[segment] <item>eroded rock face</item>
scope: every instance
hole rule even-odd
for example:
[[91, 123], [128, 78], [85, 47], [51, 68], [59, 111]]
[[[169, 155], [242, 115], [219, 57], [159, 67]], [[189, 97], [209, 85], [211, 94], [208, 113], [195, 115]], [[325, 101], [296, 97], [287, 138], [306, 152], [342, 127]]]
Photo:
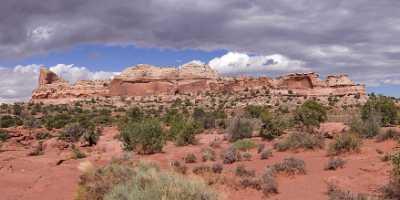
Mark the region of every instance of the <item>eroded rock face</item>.
[[[179, 68], [169, 67], [159, 67], [143, 64], [125, 69], [121, 74], [108, 81], [79, 81], [74, 84], [70, 84], [60, 78], [54, 73], [43, 68], [40, 73], [39, 83], [39, 87], [32, 93], [32, 102], [63, 103], [80, 100], [85, 100], [94, 98], [125, 97], [134, 97], [133, 101], [142, 101], [147, 98], [146, 102], [161, 101], [171, 102], [173, 98], [182, 95], [196, 100], [200, 100], [204, 99], [201, 94], [212, 93], [216, 95], [225, 94], [238, 97], [243, 95], [256, 97], [260, 92], [265, 96], [259, 97], [257, 101], [275, 101], [279, 103], [279, 99], [288, 96], [302, 100], [312, 97], [327, 102], [328, 97], [335, 96], [342, 99], [344, 105], [353, 105], [365, 102], [367, 98], [364, 85], [359, 85], [350, 80], [348, 75], [328, 76], [326, 80], [321, 80], [318, 74], [314, 73], [303, 73], [291, 74], [273, 79], [266, 77], [221, 77], [207, 65], [194, 63], [190, 63]], [[255, 99], [248, 98], [244, 101], [252, 101]], [[270, 100], [265, 99], [270, 96]]]
[[109, 93], [109, 81], [96, 80], [92, 81], [83, 80], [71, 85], [66, 81], [57, 76], [55, 73], [43, 68], [40, 70], [39, 85], [37, 89], [33, 91], [32, 96], [32, 102], [39, 102], [61, 104], [72, 102], [74, 101], [88, 99], [107, 96]]
[[179, 93], [194, 93], [202, 90], [209, 89], [209, 82], [215, 80], [218, 76], [216, 72], [206, 65], [190, 64], [182, 66], [180, 69], [174, 68], [164, 68], [141, 64], [127, 69], [122, 72], [121, 75], [117, 76], [111, 81], [110, 92], [110, 96], [139, 96], [162, 95], [173, 95]]

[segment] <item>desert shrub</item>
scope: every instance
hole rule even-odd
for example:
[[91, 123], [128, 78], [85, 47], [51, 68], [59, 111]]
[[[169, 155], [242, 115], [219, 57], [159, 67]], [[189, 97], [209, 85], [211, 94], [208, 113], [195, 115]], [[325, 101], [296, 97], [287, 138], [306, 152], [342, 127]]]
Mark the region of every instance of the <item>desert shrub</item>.
[[87, 157], [87, 155], [78, 148], [77, 149], [74, 145], [71, 149], [71, 159], [81, 159]]
[[278, 173], [285, 173], [289, 175], [304, 174], [306, 174], [305, 166], [305, 162], [303, 160], [292, 157], [288, 157], [290, 158], [285, 158], [282, 162], [274, 164], [272, 167], [273, 171], [274, 170]]
[[361, 117], [364, 121], [371, 118], [379, 117], [380, 119], [381, 124], [385, 126], [391, 124], [396, 124], [398, 121], [398, 117], [397, 115], [398, 109], [396, 106], [394, 101], [390, 97], [380, 96], [371, 96], [366, 103], [362, 106], [361, 111]]
[[162, 118], [165, 123], [165, 124], [170, 125], [171, 125], [175, 122], [184, 121], [184, 117], [182, 113], [178, 113], [180, 112], [176, 109], [169, 109], [163, 116]]
[[226, 117], [226, 115], [224, 111], [220, 109], [221, 110], [217, 110], [208, 112], [204, 111], [204, 109], [200, 107], [196, 107], [193, 112], [192, 117], [194, 120], [201, 128], [208, 129], [219, 127], [225, 127], [224, 120]]
[[144, 116], [144, 114], [142, 110], [138, 107], [131, 107], [133, 108], [129, 108], [126, 112], [126, 116], [129, 122], [139, 122], [143, 120]]
[[169, 132], [169, 136], [173, 138], [177, 146], [183, 146], [191, 144], [197, 144], [196, 135], [199, 131], [199, 130], [193, 122], [175, 121], [174, 123], [173, 121]]
[[199, 175], [207, 173], [211, 173], [212, 172], [212, 168], [209, 166], [204, 164], [200, 164], [202, 165], [195, 166], [192, 171], [194, 174]]
[[232, 147], [238, 150], [243, 151], [247, 151], [256, 147], [257, 147], [257, 144], [255, 142], [250, 139], [240, 139], [236, 141], [232, 144]]
[[272, 150], [268, 149], [264, 149], [260, 154], [260, 159], [263, 160], [270, 158], [272, 155]]
[[392, 168], [389, 180], [389, 183], [382, 187], [382, 192], [384, 199], [400, 199], [400, 152], [394, 152], [390, 157], [391, 162], [392, 164]]
[[324, 146], [324, 138], [319, 136], [306, 133], [295, 132], [288, 135], [289, 136], [276, 143], [274, 147], [279, 151], [296, 150], [301, 148], [304, 149], [312, 149], [310, 150], [318, 149], [322, 149]]
[[238, 165], [235, 169], [235, 175], [241, 177], [254, 177], [255, 175], [255, 170], [251, 170], [247, 169], [244, 165], [240, 164], [242, 165]]
[[23, 120], [23, 127], [26, 128], [37, 128], [41, 127], [41, 121], [33, 117], [29, 117]]
[[362, 137], [366, 138], [370, 138], [374, 137], [379, 133], [380, 129], [380, 124], [379, 120], [375, 117], [371, 117], [365, 120], [361, 120], [360, 118], [354, 117], [352, 120], [350, 127], [351, 131], [358, 134]]
[[196, 163], [197, 159], [197, 157], [192, 153], [190, 153], [186, 155], [183, 157], [183, 159], [185, 162], [186, 163]]
[[174, 170], [175, 171], [182, 174], [186, 174], [188, 169], [188, 168], [185, 164], [181, 164], [179, 161], [175, 160], [176, 161], [171, 161], [170, 164], [171, 166]]
[[73, 124], [69, 124], [60, 132], [59, 137], [59, 139], [64, 140], [68, 142], [78, 142], [80, 138], [81, 138], [85, 131], [85, 127], [82, 124], [78, 123], [71, 123]]
[[106, 194], [112, 190], [115, 185], [125, 183], [133, 177], [135, 173], [135, 169], [130, 167], [119, 164], [120, 163], [113, 162], [103, 167], [96, 169], [89, 169], [83, 172], [80, 178], [76, 198], [76, 200], [98, 200], [103, 199]]
[[252, 155], [250, 152], [243, 152], [241, 156], [242, 157], [244, 161], [251, 161]]
[[245, 115], [251, 118], [260, 118], [261, 114], [267, 109], [263, 106], [251, 105], [247, 105], [249, 106], [246, 106], [245, 111]]
[[215, 161], [216, 157], [216, 154], [214, 150], [210, 148], [206, 148], [202, 149], [202, 158], [203, 162], [210, 161]]
[[101, 134], [101, 130], [100, 129], [95, 127], [93, 123], [92, 125], [86, 126], [82, 135], [82, 137], [86, 143], [90, 146], [96, 145], [99, 139]]
[[218, 174], [222, 173], [223, 169], [223, 165], [220, 163], [213, 163], [211, 167], [213, 172]]
[[343, 134], [339, 134], [335, 136], [334, 141], [332, 141], [329, 145], [328, 151], [328, 155], [337, 155], [348, 152], [357, 152], [359, 151], [362, 144], [362, 140], [360, 139], [358, 135], [350, 133], [345, 133]]
[[381, 198], [370, 196], [363, 194], [354, 193], [350, 191], [341, 189], [337, 186], [335, 184], [329, 183], [328, 184], [327, 194], [329, 200], [382, 200]]
[[267, 196], [272, 193], [273, 194], [277, 194], [278, 192], [278, 184], [276, 180], [276, 174], [275, 170], [271, 168], [267, 168], [261, 178], [261, 188], [264, 194], [265, 195]]
[[60, 129], [64, 127], [72, 121], [72, 119], [70, 115], [63, 113], [59, 114], [53, 115], [46, 115], [44, 118], [44, 125], [47, 129], [51, 130], [52, 129]]
[[282, 118], [274, 115], [267, 111], [263, 111], [265, 112], [262, 112], [260, 117], [262, 122], [262, 126], [260, 130], [260, 136], [264, 139], [271, 140], [278, 137], [282, 135], [285, 129], [289, 127], [288, 123]]
[[5, 142], [3, 141], [7, 141], [10, 137], [11, 139], [11, 136], [8, 132], [1, 130], [0, 131], [0, 141]]
[[121, 182], [113, 186], [111, 190], [104, 196], [104, 200], [136, 199], [162, 199], [185, 200], [196, 200], [200, 199], [205, 200], [215, 200], [219, 199], [218, 194], [209, 188], [203, 181], [196, 179], [192, 179], [190, 180], [184, 177], [174, 173], [162, 172], [153, 168], [146, 168], [138, 169], [137, 167], [133, 169], [135, 173], [129, 177], [127, 181]]
[[312, 100], [308, 100], [302, 104], [298, 109], [296, 109], [294, 117], [295, 121], [301, 125], [308, 127], [319, 127], [320, 123], [325, 121], [327, 118], [327, 112], [325, 107], [317, 102]]
[[327, 170], [335, 170], [339, 168], [343, 168], [346, 162], [346, 161], [341, 158], [330, 158], [324, 169]]
[[256, 190], [261, 190], [261, 180], [260, 178], [248, 177], [244, 177], [240, 179], [240, 185], [244, 188], [252, 188]]
[[377, 142], [381, 142], [391, 139], [399, 139], [400, 135], [400, 133], [399, 133], [395, 130], [390, 128], [390, 129], [387, 130], [381, 133], [376, 136], [376, 140]]
[[6, 128], [19, 126], [23, 125], [23, 121], [18, 117], [9, 115], [4, 115], [0, 117], [0, 128]]
[[163, 147], [165, 143], [165, 136], [161, 127], [160, 121], [157, 119], [146, 119], [140, 122], [129, 123], [123, 127], [120, 134], [120, 138], [122, 141], [124, 149], [130, 151], [134, 150], [141, 154], [151, 154], [161, 152]]
[[250, 120], [248, 119], [243, 118], [239, 117], [235, 117], [230, 121], [229, 126], [227, 132], [228, 130], [229, 137], [231, 142], [234, 142], [240, 139], [249, 138], [252, 136], [253, 128]]
[[225, 164], [231, 164], [237, 161], [240, 161], [241, 160], [241, 156], [239, 152], [234, 148], [231, 147], [229, 148], [224, 152], [222, 156], [223, 162]]

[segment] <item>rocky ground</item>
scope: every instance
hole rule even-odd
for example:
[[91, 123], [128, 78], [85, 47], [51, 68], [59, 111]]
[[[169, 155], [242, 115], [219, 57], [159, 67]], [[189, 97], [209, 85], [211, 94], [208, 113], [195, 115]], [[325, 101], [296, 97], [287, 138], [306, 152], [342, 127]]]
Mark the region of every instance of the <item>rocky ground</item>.
[[[130, 160], [151, 160], [159, 163], [162, 168], [169, 169], [169, 163], [173, 160], [180, 160], [188, 153], [193, 153], [200, 158], [201, 148], [208, 147], [210, 143], [216, 139], [222, 139], [223, 135], [215, 133], [205, 133], [198, 135], [199, 144], [182, 147], [177, 147], [173, 144], [168, 144], [162, 153], [146, 156], [124, 153], [121, 148], [121, 144], [114, 136], [119, 133], [115, 127], [104, 128], [103, 134], [95, 147], [85, 147], [81, 150], [86, 152], [88, 157], [76, 160], [69, 159], [70, 151], [62, 149], [56, 139], [47, 140], [44, 144], [45, 149], [43, 155], [35, 156], [28, 156], [35, 144], [26, 144], [13, 138], [1, 146], [0, 158], [0, 189], [1, 199], [8, 200], [73, 200], [79, 178], [80, 172], [78, 168], [80, 163], [89, 161], [96, 165], [104, 165], [114, 158], [124, 157]], [[256, 148], [250, 151], [252, 155], [251, 161], [243, 161], [228, 165], [224, 165], [223, 176], [235, 180], [234, 169], [239, 164], [244, 164], [247, 168], [256, 170], [257, 174], [261, 174], [267, 166], [278, 162], [290, 156], [302, 159], [306, 162], [306, 174], [293, 176], [278, 175], [279, 194], [268, 196], [267, 199], [285, 200], [289, 199], [306, 200], [314, 200], [327, 199], [327, 182], [334, 182], [343, 188], [352, 192], [373, 194], [377, 193], [378, 189], [388, 181], [389, 172], [391, 168], [390, 163], [381, 160], [385, 153], [392, 152], [398, 143], [392, 140], [378, 143], [374, 140], [364, 140], [360, 153], [345, 154], [341, 156], [346, 162], [344, 168], [333, 171], [326, 171], [324, 168], [328, 160], [325, 150], [289, 152], [277, 152], [273, 149], [273, 156], [266, 160], [261, 160]], [[251, 189], [245, 189], [227, 184], [218, 184], [213, 186], [225, 194], [226, 199], [236, 200], [243, 199], [262, 199], [266, 198], [261, 192]], [[343, 124], [333, 123], [322, 124], [322, 132], [332, 132], [343, 128]], [[229, 146], [229, 142], [223, 141], [220, 147], [215, 149], [219, 155], [221, 151]], [[258, 144], [265, 143], [267, 148], [272, 148], [272, 142], [263, 141], [258, 138], [253, 138]], [[189, 164], [189, 172], [194, 167], [203, 163], [199, 158], [197, 163]], [[217, 161], [221, 161], [218, 156]]]

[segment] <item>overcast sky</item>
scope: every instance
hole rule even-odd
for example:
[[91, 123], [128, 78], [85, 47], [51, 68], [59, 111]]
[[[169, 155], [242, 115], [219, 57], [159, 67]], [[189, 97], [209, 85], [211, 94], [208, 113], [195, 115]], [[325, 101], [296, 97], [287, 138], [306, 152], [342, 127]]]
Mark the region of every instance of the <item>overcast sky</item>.
[[0, 8], [0, 101], [15, 101], [29, 98], [31, 90], [36, 86], [37, 72], [40, 65], [47, 65], [71, 81], [86, 78], [107, 78], [124, 68], [139, 63], [148, 63], [162, 65], [179, 65], [194, 59], [209, 64], [223, 74], [237, 74], [272, 75], [303, 71], [315, 71], [323, 75], [339, 73], [347, 73], [356, 81], [367, 85], [370, 91], [400, 96], [398, 88], [400, 84], [400, 0], [323, 0], [224, 0], [100, 0], [2, 0]]

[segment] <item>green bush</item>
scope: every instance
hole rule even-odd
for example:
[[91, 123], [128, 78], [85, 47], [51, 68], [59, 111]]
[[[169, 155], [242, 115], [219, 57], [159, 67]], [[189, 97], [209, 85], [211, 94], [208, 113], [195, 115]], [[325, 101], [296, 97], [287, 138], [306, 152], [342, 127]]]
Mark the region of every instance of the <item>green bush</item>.
[[46, 132], [40, 132], [36, 134], [35, 137], [36, 140], [43, 140], [47, 139], [51, 137], [50, 133]]
[[264, 111], [260, 116], [262, 122], [262, 126], [260, 130], [260, 136], [264, 139], [271, 140], [278, 137], [282, 135], [285, 129], [289, 126], [287, 122], [280, 117], [274, 115], [267, 111]]
[[249, 105], [245, 108], [245, 112], [246, 116], [247, 116], [251, 118], [260, 118], [261, 114], [265, 111], [267, 110], [264, 106], [250, 105]]
[[237, 150], [243, 151], [247, 151], [256, 147], [257, 147], [257, 144], [253, 141], [250, 139], [242, 139], [235, 141], [232, 145], [233, 148]]
[[3, 115], [2, 117], [1, 115], [0, 122], [0, 128], [6, 128], [19, 126], [23, 125], [23, 121], [18, 117], [9, 115]]
[[78, 142], [84, 133], [85, 132], [85, 128], [82, 124], [78, 123], [71, 123], [73, 124], [69, 124], [60, 132], [59, 139], [65, 141], [75, 143], [73, 142]]
[[379, 117], [380, 119], [381, 124], [385, 126], [390, 124], [394, 124], [398, 123], [398, 114], [397, 116], [398, 109], [395, 104], [395, 103], [392, 98], [383, 96], [370, 96], [370, 97], [366, 103], [362, 106], [361, 111], [361, 117], [364, 121], [371, 118]]
[[192, 153], [190, 153], [186, 155], [183, 157], [183, 159], [185, 162], [186, 163], [196, 163], [197, 159], [197, 157]]
[[144, 116], [144, 114], [142, 110], [138, 107], [131, 107], [133, 108], [129, 108], [126, 112], [126, 117], [127, 117], [129, 122], [139, 122], [143, 120]]
[[181, 120], [179, 121], [172, 122], [171, 127], [169, 131], [169, 137], [173, 139], [175, 142], [177, 146], [183, 146], [191, 144], [197, 144], [196, 135], [201, 130], [192, 122], [186, 122]]
[[240, 139], [249, 138], [252, 136], [253, 129], [251, 121], [248, 119], [243, 118], [239, 117], [236, 117], [230, 121], [229, 125], [228, 130], [227, 129], [230, 139], [231, 142], [234, 142]]
[[301, 125], [308, 127], [319, 127], [320, 123], [325, 121], [327, 118], [327, 112], [325, 107], [317, 102], [312, 100], [308, 100], [302, 104], [298, 109], [296, 109], [294, 117], [295, 121]]
[[322, 149], [324, 146], [324, 139], [325, 138], [307, 133], [305, 133], [296, 132], [290, 134], [285, 138], [275, 144], [274, 148], [278, 150], [279, 151], [296, 150], [301, 148], [304, 149], [312, 149], [310, 150], [318, 149]]
[[5, 142], [3, 141], [7, 141], [10, 137], [11, 138], [10, 134], [8, 132], [1, 130], [0, 131], [0, 141]]
[[72, 119], [70, 115], [62, 113], [63, 114], [50, 115], [46, 115], [44, 118], [44, 124], [46, 128], [50, 130], [55, 129], [60, 129], [64, 127], [68, 124], [72, 122]]
[[380, 124], [379, 120], [373, 117], [369, 118], [365, 120], [362, 120], [356, 117], [354, 117], [352, 121], [350, 126], [351, 131], [358, 134], [362, 137], [366, 138], [370, 138], [374, 137], [379, 133], [380, 129]]
[[165, 143], [165, 135], [162, 129], [160, 121], [157, 119], [144, 119], [143, 121], [139, 122], [130, 123], [124, 126], [121, 131], [120, 135], [123, 145], [124, 149], [130, 151], [134, 150], [141, 154], [151, 154], [161, 152], [163, 147]]
[[360, 139], [358, 135], [351, 133], [342, 133], [344, 134], [340, 134], [335, 137], [333, 142], [329, 145], [328, 151], [328, 155], [337, 155], [348, 152], [357, 152], [359, 151], [362, 144], [362, 140]]

